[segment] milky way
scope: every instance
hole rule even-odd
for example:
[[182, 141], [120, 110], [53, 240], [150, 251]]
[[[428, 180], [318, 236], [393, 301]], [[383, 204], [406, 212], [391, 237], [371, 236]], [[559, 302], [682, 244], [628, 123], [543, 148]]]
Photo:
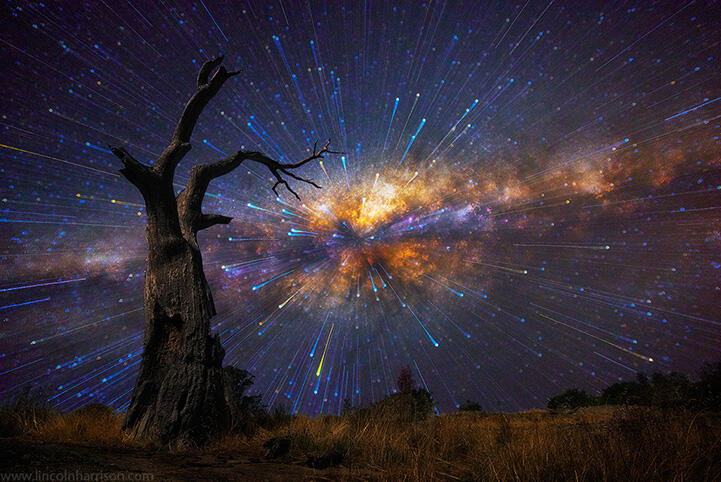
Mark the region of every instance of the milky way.
[[226, 350], [225, 362], [251, 371], [263, 403], [306, 414], [339, 413], [346, 398], [355, 405], [373, 402], [394, 391], [399, 368], [409, 365], [418, 383], [432, 392], [440, 413], [470, 399], [493, 411], [542, 407], [550, 396], [575, 385], [593, 392], [642, 372], [696, 371], [706, 362], [721, 359], [721, 76], [721, 5], [717, 2], [449, 2], [190, 2], [133, 2], [6, 2], [2, 14], [1, 182], [0, 393], [4, 398], [27, 388], [41, 389], [50, 402], [66, 411], [96, 401], [124, 410], [128, 405], [142, 352], [145, 239], [143, 198], [118, 172], [120, 165], [107, 146], [124, 145], [136, 158], [150, 162], [165, 148], [203, 62], [223, 52], [227, 67], [243, 69], [206, 108], [195, 131], [192, 151], [179, 166], [176, 181], [180, 190], [193, 164], [216, 160], [239, 149], [254, 149], [284, 162], [303, 159], [317, 140], [343, 152], [306, 165], [298, 174], [315, 180], [323, 189], [292, 182], [301, 200], [282, 190], [276, 198], [271, 177], [261, 165], [247, 164], [211, 184], [204, 209], [235, 217], [233, 223], [203, 231], [199, 239], [218, 314], [211, 322]]

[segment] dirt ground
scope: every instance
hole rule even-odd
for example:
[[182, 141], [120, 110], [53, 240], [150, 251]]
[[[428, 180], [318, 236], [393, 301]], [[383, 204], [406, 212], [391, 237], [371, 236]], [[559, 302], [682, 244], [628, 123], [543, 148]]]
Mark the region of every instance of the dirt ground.
[[247, 481], [308, 480], [379, 480], [384, 478], [381, 472], [368, 471], [362, 474], [356, 469], [352, 471], [342, 466], [319, 470], [305, 466], [306, 460], [295, 460], [285, 457], [274, 460], [267, 460], [250, 448], [246, 451], [235, 451], [231, 454], [195, 453], [191, 451], [180, 453], [138, 448], [102, 448], [79, 445], [48, 443], [18, 439], [0, 439], [0, 480], [108, 480], [161, 481], [240, 480]]

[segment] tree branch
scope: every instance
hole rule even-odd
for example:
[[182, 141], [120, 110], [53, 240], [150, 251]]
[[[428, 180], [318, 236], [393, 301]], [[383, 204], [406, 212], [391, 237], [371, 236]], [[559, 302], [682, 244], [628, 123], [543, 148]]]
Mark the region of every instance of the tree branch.
[[143, 195], [147, 194], [149, 187], [157, 177], [157, 176], [150, 167], [138, 161], [128, 153], [126, 149], [122, 147], [109, 146], [112, 153], [122, 161], [124, 166], [120, 171], [128, 180], [140, 190]]
[[214, 225], [221, 224], [229, 224], [233, 218], [231, 217], [225, 216], [218, 214], [202, 214], [197, 227], [197, 231], [205, 229]]
[[[191, 149], [190, 140], [193, 130], [203, 109], [218, 92], [224, 83], [230, 78], [240, 73], [240, 71], [229, 72], [221, 65], [225, 57], [221, 56], [204, 63], [199, 72], [197, 80], [197, 89], [187, 103], [176, 126], [171, 142], [158, 159], [155, 168], [163, 179], [172, 181], [176, 166]], [[210, 74], [217, 66], [218, 68], [213, 76], [209, 78]]]
[[192, 168], [188, 181], [184, 190], [178, 195], [177, 202], [181, 226], [186, 238], [194, 239], [195, 233], [200, 230], [205, 229], [216, 224], [228, 224], [232, 218], [215, 214], [202, 214], [202, 202], [210, 182], [214, 179], [229, 173], [238, 167], [243, 161], [248, 160], [265, 165], [275, 177], [276, 182], [271, 189], [278, 195], [277, 187], [282, 185], [300, 201], [300, 198], [283, 177], [284, 174], [296, 180], [307, 183], [318, 189], [322, 188], [311, 180], [299, 176], [289, 171], [307, 163], [314, 159], [321, 158], [327, 153], [337, 153], [329, 150], [330, 139], [321, 150], [317, 151], [317, 142], [314, 147], [312, 155], [296, 163], [280, 163], [257, 151], [239, 151], [228, 157], [216, 162], [198, 165]]
[[284, 185], [288, 191], [294, 195], [300, 201], [299, 196], [290, 186], [280, 173], [285, 174], [295, 179], [309, 184], [321, 190], [321, 187], [311, 180], [298, 176], [290, 172], [289, 169], [295, 169], [315, 159], [323, 158], [325, 153], [338, 154], [344, 154], [341, 152], [329, 150], [331, 140], [329, 139], [320, 151], [317, 150], [317, 142], [314, 143], [313, 152], [310, 156], [296, 163], [280, 163], [263, 155], [256, 157], [248, 157], [248, 159], [264, 164], [276, 178], [276, 182], [272, 188], [273, 192], [277, 195], [279, 194], [276, 188], [280, 185]]
[[329, 150], [331, 141], [329, 138], [324, 147], [319, 151], [317, 151], [317, 140], [314, 144], [313, 151], [312, 155], [296, 163], [288, 164], [278, 164], [282, 168], [298, 168], [314, 159], [323, 158], [325, 153], [336, 154], [345, 154], [342, 152]]
[[[300, 198], [280, 173], [285, 174], [295, 179], [309, 184], [321, 190], [321, 187], [311, 180], [295, 175], [288, 170], [300, 167], [314, 159], [323, 158], [325, 153], [341, 154], [338, 152], [329, 150], [330, 142], [330, 138], [320, 151], [317, 150], [317, 142], [314, 144], [313, 153], [308, 157], [296, 163], [280, 163], [260, 153], [246, 153], [246, 155], [246, 159], [257, 162], [266, 166], [275, 177], [276, 181], [272, 188], [273, 192], [278, 196], [277, 186], [282, 185], [300, 201]], [[254, 154], [251, 156], [247, 155], [248, 154]]]
[[202, 65], [197, 77], [197, 87], [200, 88], [208, 83], [209, 76], [213, 69], [214, 69], [220, 65], [224, 59], [224, 56], [218, 56], [220, 57], [207, 61]]

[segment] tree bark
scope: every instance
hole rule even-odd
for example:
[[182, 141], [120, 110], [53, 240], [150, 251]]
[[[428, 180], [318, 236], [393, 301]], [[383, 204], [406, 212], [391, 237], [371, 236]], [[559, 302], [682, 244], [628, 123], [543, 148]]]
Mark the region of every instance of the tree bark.
[[331, 152], [328, 148], [330, 141], [318, 152], [314, 146], [312, 155], [295, 164], [281, 164], [258, 152], [239, 151], [226, 159], [193, 167], [185, 189], [176, 198], [173, 186], [174, 169], [191, 148], [190, 139], [194, 127], [204, 107], [217, 93], [225, 81], [240, 72], [228, 72], [222, 65], [222, 57], [204, 63], [198, 75], [197, 89], [186, 105], [169, 144], [152, 167], [137, 161], [123, 147], [111, 147], [112, 152], [125, 164], [121, 172], [141, 193], [145, 201], [147, 220], [146, 235], [148, 251], [144, 298], [145, 331], [142, 361], [129, 408], [124, 423], [124, 428], [136, 439], [157, 439], [164, 443], [200, 445], [226, 429], [229, 419], [229, 410], [225, 399], [222, 365], [224, 351], [218, 338], [210, 336], [210, 320], [216, 313], [211, 291], [204, 274], [201, 254], [197, 242], [197, 232], [217, 224], [228, 224], [232, 218], [216, 214], [202, 213], [202, 202], [210, 180], [235, 170], [245, 159], [264, 164], [278, 179], [272, 190], [282, 184], [297, 197], [281, 174], [318, 186], [288, 171]]

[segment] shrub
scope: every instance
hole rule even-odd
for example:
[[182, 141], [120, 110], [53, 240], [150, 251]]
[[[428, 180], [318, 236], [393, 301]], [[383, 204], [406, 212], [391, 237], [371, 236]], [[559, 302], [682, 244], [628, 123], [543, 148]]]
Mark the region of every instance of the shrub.
[[591, 406], [596, 404], [597, 401], [595, 397], [581, 389], [575, 388], [565, 391], [565, 392], [550, 399], [547, 405], [547, 409], [558, 410], [575, 410], [581, 407]]
[[647, 377], [643, 374], [639, 374], [636, 381], [621, 382], [613, 384], [603, 390], [600, 396], [600, 403], [606, 405], [649, 405], [651, 397], [650, 394], [651, 387]]
[[468, 400], [467, 401], [459, 406], [458, 411], [461, 412], [465, 411], [468, 412], [482, 412], [484, 411], [482, 407], [478, 402], [475, 402]]
[[434, 406], [432, 395], [427, 391], [423, 389], [415, 389], [408, 393], [399, 393], [391, 395], [371, 405], [370, 407], [358, 409], [352, 415], [357, 416], [357, 418], [383, 420], [398, 422], [410, 422], [423, 420], [432, 415]]
[[266, 430], [272, 430], [279, 427], [288, 425], [295, 417], [287, 406], [283, 405], [276, 405], [270, 410], [264, 410], [262, 414], [256, 419], [259, 426]]
[[229, 408], [231, 419], [230, 431], [244, 435], [251, 436], [260, 428], [270, 430], [289, 423], [293, 416], [285, 406], [277, 405], [270, 411], [262, 404], [261, 397], [257, 395], [246, 395], [247, 390], [253, 385], [254, 376], [247, 371], [230, 366], [223, 367], [224, 375], [224, 382], [225, 398]]
[[663, 408], [677, 408], [682, 407], [693, 408], [698, 406], [698, 393], [697, 384], [692, 383], [686, 375], [678, 373], [665, 374], [661, 373], [654, 373], [651, 378], [640, 372], [634, 381], [616, 383], [603, 390], [599, 398], [600, 404], [615, 405], [629, 405], [652, 406]]
[[651, 383], [652, 387], [649, 405], [664, 408], [689, 407], [694, 404], [693, 384], [686, 375], [674, 372], [667, 375], [660, 373], [654, 373], [651, 378]]
[[230, 412], [231, 422], [230, 426], [231, 431], [243, 433], [249, 435], [253, 433], [257, 428], [259, 419], [267, 415], [261, 401], [260, 396], [254, 396], [246, 395], [246, 391], [252, 386], [254, 378], [248, 371], [229, 366], [223, 367], [225, 398]]

